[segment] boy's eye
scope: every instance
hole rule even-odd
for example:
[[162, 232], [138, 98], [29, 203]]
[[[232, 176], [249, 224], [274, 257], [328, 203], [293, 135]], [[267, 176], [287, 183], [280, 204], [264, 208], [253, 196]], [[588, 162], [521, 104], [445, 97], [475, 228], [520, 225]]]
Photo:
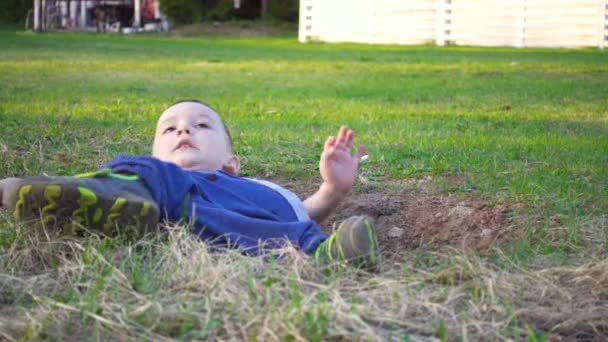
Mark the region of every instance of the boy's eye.
[[163, 131], [163, 134], [175, 131], [176, 128], [173, 126], [171, 126], [167, 128]]
[[210, 126], [205, 123], [201, 123], [197, 124], [197, 127], [200, 128], [210, 128], [208, 127]]

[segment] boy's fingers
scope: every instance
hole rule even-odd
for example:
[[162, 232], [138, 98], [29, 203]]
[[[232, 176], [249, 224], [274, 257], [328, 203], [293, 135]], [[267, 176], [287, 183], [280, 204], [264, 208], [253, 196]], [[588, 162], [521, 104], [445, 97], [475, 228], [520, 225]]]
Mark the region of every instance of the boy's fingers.
[[346, 134], [347, 130], [346, 126], [341, 126], [338, 133], [337, 142], [340, 144], [345, 142], [346, 140]]
[[336, 142], [336, 137], [332, 136], [331, 136], [327, 138], [325, 143], [324, 145], [324, 149], [326, 150], [334, 146]]
[[349, 150], [352, 148], [354, 137], [354, 133], [351, 129], [347, 129], [345, 142], [346, 146]]
[[361, 158], [365, 155], [365, 146], [361, 144], [361, 145], [358, 146], [357, 151], [355, 157], [357, 161], [361, 162]]

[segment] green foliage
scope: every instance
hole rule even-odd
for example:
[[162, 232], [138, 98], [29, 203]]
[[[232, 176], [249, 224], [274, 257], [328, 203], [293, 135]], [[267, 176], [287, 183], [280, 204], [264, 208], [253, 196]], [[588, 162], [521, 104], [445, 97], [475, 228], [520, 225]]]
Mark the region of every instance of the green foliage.
[[317, 305], [313, 309], [303, 310], [303, 324], [307, 338], [312, 341], [320, 341], [324, 340], [327, 334], [330, 320], [328, 305], [329, 305], [327, 295], [321, 291], [316, 294], [315, 299]]
[[199, 22], [202, 18], [202, 2], [198, 0], [162, 0], [159, 5], [162, 12], [175, 24], [189, 24]]
[[547, 340], [546, 339], [542, 333], [543, 332], [540, 332], [531, 328], [529, 328], [527, 338], [526, 337], [527, 342], [544, 342]]
[[234, 0], [202, 0], [203, 12], [203, 20], [221, 21], [236, 20], [254, 20], [260, 18], [261, 11], [259, 2], [249, 1], [241, 1], [240, 7], [238, 9], [234, 8]]
[[[233, 0], [164, 0], [160, 2], [161, 9], [175, 24], [189, 24], [208, 20], [217, 21], [240, 20], [254, 20], [261, 18], [261, 2], [249, 1], [242, 1], [240, 8], [235, 9]], [[297, 22], [298, 18], [299, 4], [298, 0], [289, 0], [283, 1], [273, 0], [269, 0], [268, 11], [269, 18], [273, 20], [280, 21]]]
[[304, 313], [304, 317], [307, 336], [311, 341], [322, 341], [327, 334], [329, 323], [329, 317], [324, 306], [320, 305], [318, 308], [313, 311], [307, 311]]
[[236, 18], [236, 11], [234, 8], [233, 0], [217, 0], [215, 1], [205, 1], [206, 10], [204, 15], [205, 19], [223, 21], [232, 19]]
[[441, 342], [445, 342], [447, 341], [447, 337], [445, 324], [443, 320], [439, 320], [441, 321], [437, 322], [434, 324], [435, 328], [435, 335]]
[[27, 14], [28, 10], [32, 8], [33, 0], [2, 0], [0, 3], [0, 22], [11, 23], [23, 23]]
[[269, 7], [268, 9], [269, 13], [269, 17], [275, 20], [281, 21], [292, 22], [297, 22], [299, 18], [299, 0], [269, 0]]

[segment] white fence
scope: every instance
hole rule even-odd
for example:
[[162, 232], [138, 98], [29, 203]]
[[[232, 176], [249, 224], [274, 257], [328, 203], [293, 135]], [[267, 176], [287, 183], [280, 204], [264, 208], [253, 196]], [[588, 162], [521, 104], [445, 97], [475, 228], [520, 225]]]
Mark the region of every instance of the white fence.
[[424, 43], [493, 46], [542, 47], [577, 47], [592, 46], [603, 48], [608, 45], [608, 0], [398, 0], [300, 0], [300, 14], [299, 41], [304, 42], [309, 41], [374, 43], [391, 44], [420, 44]]

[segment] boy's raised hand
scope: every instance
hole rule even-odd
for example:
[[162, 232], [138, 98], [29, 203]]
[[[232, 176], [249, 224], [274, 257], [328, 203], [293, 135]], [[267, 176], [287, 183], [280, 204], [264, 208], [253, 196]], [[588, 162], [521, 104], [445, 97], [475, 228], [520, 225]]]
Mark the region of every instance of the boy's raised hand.
[[319, 164], [320, 171], [325, 187], [340, 194], [344, 194], [350, 191], [356, 180], [358, 168], [361, 159], [365, 153], [365, 149], [363, 145], [359, 145], [355, 153], [351, 153], [354, 139], [354, 131], [345, 126], [341, 126], [336, 137], [331, 136], [326, 140]]

